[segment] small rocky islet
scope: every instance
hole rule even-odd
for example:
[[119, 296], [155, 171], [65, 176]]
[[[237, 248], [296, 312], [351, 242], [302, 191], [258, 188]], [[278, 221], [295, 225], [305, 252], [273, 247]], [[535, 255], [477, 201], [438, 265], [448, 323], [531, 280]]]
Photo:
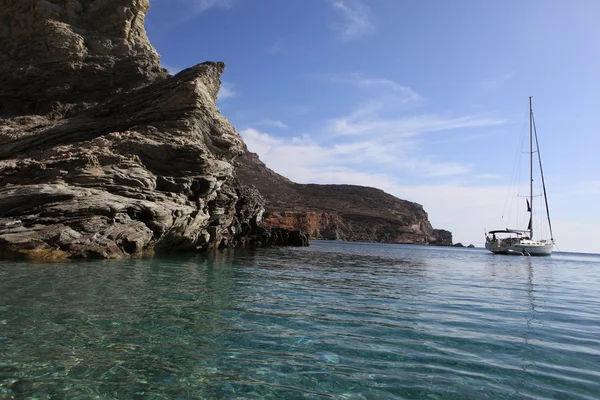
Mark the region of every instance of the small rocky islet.
[[190, 252], [242, 245], [307, 245], [308, 238], [452, 245], [452, 233], [432, 228], [421, 205], [400, 199], [373, 188], [344, 185], [298, 185], [270, 170], [249, 150], [230, 122], [221, 114], [216, 104], [224, 62], [204, 62], [172, 76], [160, 65], [160, 57], [146, 36], [144, 21], [150, 5], [148, 0], [0, 0], [4, 16], [0, 16], [0, 257], [45, 260], [80, 258], [129, 258], [159, 253]]

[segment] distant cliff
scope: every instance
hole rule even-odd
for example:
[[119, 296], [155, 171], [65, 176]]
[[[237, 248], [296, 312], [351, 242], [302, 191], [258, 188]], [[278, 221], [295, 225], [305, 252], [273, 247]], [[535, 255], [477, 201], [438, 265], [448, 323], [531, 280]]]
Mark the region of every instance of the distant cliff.
[[433, 229], [423, 208], [420, 204], [400, 199], [375, 188], [350, 185], [331, 185], [297, 184], [269, 169], [256, 154], [247, 152], [235, 160], [236, 174], [241, 182], [247, 185], [254, 185], [266, 199], [264, 223], [268, 225], [282, 227], [289, 229], [300, 229], [310, 234], [311, 238], [324, 239], [375, 242], [446, 245], [452, 245], [452, 235], [449, 231]]
[[203, 63], [171, 76], [161, 67], [158, 55], [146, 36], [144, 20], [149, 7], [148, 0], [0, 0], [0, 177], [0, 257], [25, 257], [39, 259], [136, 257], [155, 252], [196, 251], [245, 243], [307, 244], [302, 234], [261, 226], [264, 200], [256, 189], [242, 185], [234, 176], [232, 160], [246, 150], [242, 139], [216, 105], [224, 63]]

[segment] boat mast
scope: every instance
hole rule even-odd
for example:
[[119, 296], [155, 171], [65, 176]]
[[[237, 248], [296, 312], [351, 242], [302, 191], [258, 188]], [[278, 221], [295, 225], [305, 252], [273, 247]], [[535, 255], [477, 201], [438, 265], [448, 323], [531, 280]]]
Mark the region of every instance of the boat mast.
[[529, 162], [530, 170], [530, 186], [529, 203], [529, 207], [530, 218], [529, 223], [530, 239], [533, 240], [533, 220], [532, 222], [533, 214], [533, 121], [532, 100], [532, 96], [529, 97], [530, 119], [530, 136], [529, 140], [530, 148], [530, 158]]
[[536, 149], [538, 155], [538, 159], [541, 177], [541, 181], [542, 185], [547, 217], [550, 235], [552, 243], [554, 242], [553, 234], [547, 197], [547, 193], [546, 189], [541, 157], [535, 122], [535, 119], [533, 119], [533, 130], [535, 139]]

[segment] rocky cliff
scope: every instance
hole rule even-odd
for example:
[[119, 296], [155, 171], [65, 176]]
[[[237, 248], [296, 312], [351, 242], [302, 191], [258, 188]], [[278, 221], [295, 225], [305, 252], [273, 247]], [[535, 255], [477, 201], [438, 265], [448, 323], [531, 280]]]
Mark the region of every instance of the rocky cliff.
[[242, 183], [255, 186], [267, 200], [264, 224], [292, 229], [301, 229], [310, 234], [311, 238], [371, 242], [452, 245], [452, 235], [449, 231], [433, 229], [423, 208], [420, 204], [400, 199], [375, 188], [349, 185], [331, 185], [297, 184], [271, 170], [254, 153], [246, 153], [235, 160], [237, 167], [235, 172]]
[[148, 0], [0, 0], [0, 181], [0, 256], [23, 256], [39, 259], [103, 257], [108, 258], [133, 257], [158, 251], [200, 250], [249, 242], [274, 243], [305, 243], [303, 235], [262, 228], [263, 199], [255, 189], [241, 185], [233, 174], [232, 160], [246, 150], [241, 137], [215, 107], [224, 63], [204, 63], [170, 76], [160, 65], [158, 56], [145, 34], [144, 18], [149, 6]]
[[74, 113], [110, 96], [114, 96], [167, 77], [167, 71], [160, 66], [158, 54], [148, 40], [144, 27], [145, 16], [149, 8], [148, 0], [0, 0], [0, 95], [0, 116], [10, 116], [60, 114], [70, 110]]

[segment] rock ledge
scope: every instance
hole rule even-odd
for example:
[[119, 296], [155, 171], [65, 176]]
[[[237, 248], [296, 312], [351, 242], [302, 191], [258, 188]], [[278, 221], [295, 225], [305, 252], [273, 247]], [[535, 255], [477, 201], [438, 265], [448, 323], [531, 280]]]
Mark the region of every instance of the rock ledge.
[[241, 185], [234, 175], [233, 160], [246, 151], [240, 136], [215, 105], [225, 64], [218, 62], [203, 63], [171, 76], [160, 65], [158, 55], [146, 37], [143, 25], [148, 0], [0, 0], [0, 8], [4, 13], [0, 18], [0, 257], [21, 257], [43, 260], [74, 258], [110, 258], [139, 257], [157, 252], [193, 251], [247, 244], [307, 244], [303, 234], [275, 230], [261, 225], [265, 201], [256, 189]]

